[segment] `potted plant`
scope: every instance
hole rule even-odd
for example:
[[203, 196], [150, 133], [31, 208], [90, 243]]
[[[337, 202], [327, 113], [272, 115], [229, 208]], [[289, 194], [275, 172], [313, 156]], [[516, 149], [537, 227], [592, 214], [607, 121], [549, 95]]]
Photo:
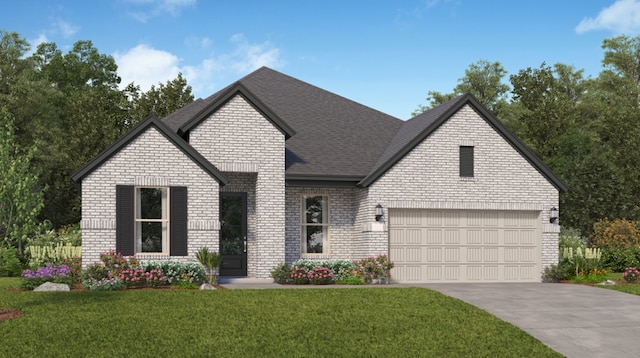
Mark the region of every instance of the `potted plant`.
[[196, 257], [203, 266], [208, 269], [208, 280], [209, 285], [214, 286], [217, 284], [218, 272], [219, 267], [222, 262], [222, 258], [217, 252], [213, 251], [209, 251], [205, 246], [196, 252]]

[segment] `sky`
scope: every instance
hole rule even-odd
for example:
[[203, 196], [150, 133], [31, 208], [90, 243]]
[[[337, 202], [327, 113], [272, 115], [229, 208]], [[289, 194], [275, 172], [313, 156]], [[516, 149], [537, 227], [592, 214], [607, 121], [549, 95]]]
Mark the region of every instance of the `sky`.
[[470, 65], [481, 60], [500, 63], [510, 75], [528, 67], [537, 68], [544, 62], [548, 64], [563, 63], [585, 71], [586, 76], [596, 77], [602, 69], [602, 40], [620, 35], [637, 36], [640, 32], [640, 0], [503, 0], [321, 0], [106, 0], [92, 1], [23, 0], [4, 3], [0, 15], [0, 29], [17, 33], [31, 44], [33, 51], [40, 43], [53, 42], [64, 52], [68, 52], [76, 41], [90, 40], [100, 53], [114, 56], [123, 87], [133, 82], [145, 90], [183, 74], [196, 97], [206, 97], [263, 65], [399, 118], [408, 119], [417, 106], [426, 104], [427, 91], [451, 92]]

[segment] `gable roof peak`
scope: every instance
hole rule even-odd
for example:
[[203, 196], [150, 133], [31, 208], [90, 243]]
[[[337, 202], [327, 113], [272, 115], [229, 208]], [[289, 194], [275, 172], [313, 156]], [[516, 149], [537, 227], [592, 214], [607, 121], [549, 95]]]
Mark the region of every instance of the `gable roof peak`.
[[[259, 112], [277, 128], [287, 139], [295, 135], [295, 130], [291, 127], [264, 103], [250, 90], [239, 80], [230, 85], [220, 93], [215, 94], [216, 98], [214, 99], [190, 119], [180, 126], [178, 130], [178, 134], [183, 135], [199, 125], [202, 122], [209, 117], [232, 99], [238, 95], [242, 96], [251, 106]], [[254, 73], [262, 69], [254, 71]]]
[[357, 185], [367, 187], [372, 184], [419, 144], [428, 137], [438, 128], [467, 104], [482, 118], [536, 169], [540, 173], [553, 185], [560, 191], [566, 192], [569, 187], [558, 177], [532, 152], [513, 134], [485, 107], [470, 93], [465, 93], [412, 118], [404, 123], [369, 174]]
[[152, 114], [129, 130], [128, 132], [113, 143], [107, 148], [78, 170], [71, 177], [75, 185], [81, 185], [82, 180], [96, 169], [138, 137], [152, 127], [159, 131], [165, 138], [179, 149], [212, 177], [222, 185], [226, 185], [228, 180], [217, 168], [174, 132], [154, 114]]

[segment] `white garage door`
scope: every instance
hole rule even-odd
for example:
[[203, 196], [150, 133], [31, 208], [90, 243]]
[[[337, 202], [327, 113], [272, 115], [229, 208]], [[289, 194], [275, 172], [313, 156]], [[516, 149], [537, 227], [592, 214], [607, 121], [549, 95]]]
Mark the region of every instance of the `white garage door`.
[[541, 277], [540, 264], [540, 229], [539, 211], [500, 211], [389, 209], [389, 220], [390, 259], [396, 264], [391, 274], [394, 280], [407, 283], [416, 282], [539, 282]]

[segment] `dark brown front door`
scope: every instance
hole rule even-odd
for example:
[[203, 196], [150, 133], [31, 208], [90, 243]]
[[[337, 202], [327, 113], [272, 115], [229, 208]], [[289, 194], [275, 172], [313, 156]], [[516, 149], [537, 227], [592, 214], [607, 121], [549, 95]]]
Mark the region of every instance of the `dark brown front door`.
[[247, 243], [246, 239], [247, 233], [247, 193], [230, 193], [220, 192], [220, 221], [221, 225], [220, 236], [219, 249], [223, 259], [220, 269], [220, 276], [247, 276]]

